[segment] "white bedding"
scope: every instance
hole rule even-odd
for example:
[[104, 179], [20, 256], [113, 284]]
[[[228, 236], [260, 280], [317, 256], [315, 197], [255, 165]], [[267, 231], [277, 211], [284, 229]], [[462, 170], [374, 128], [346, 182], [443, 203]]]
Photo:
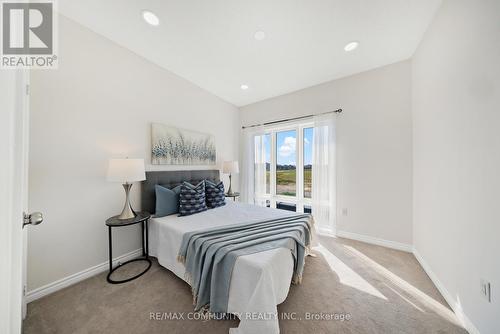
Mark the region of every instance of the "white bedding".
[[[228, 312], [233, 313], [240, 317], [240, 326], [229, 331], [233, 334], [270, 334], [279, 333], [279, 328], [276, 305], [281, 303], [287, 298], [293, 272], [293, 259], [290, 251], [286, 249], [274, 249], [268, 251], [242, 256], [237, 259], [231, 279], [228, 304]], [[268, 218], [286, 217], [295, 213], [286, 211], [227, 201], [225, 206], [189, 216], [181, 217], [174, 215], [158, 218], [152, 218], [149, 227], [149, 251], [150, 255], [157, 257], [160, 264], [170, 270], [180, 278], [184, 280], [185, 267], [182, 263], [177, 262], [176, 258], [182, 241], [183, 234], [187, 232], [242, 222], [256, 221]]]

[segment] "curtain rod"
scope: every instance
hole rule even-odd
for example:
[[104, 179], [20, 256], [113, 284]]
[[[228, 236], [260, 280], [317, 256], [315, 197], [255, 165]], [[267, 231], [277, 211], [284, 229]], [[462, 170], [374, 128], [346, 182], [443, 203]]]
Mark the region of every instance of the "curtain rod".
[[340, 113], [343, 111], [340, 107], [339, 109], [318, 114], [314, 114], [285, 119], [274, 121], [272, 121], [260, 124], [256, 124], [247, 126], [242, 126], [242, 129], [250, 128], [260, 126], [270, 125], [285, 122], [296, 120], [313, 117], [314, 116], [327, 114], [332, 113]]

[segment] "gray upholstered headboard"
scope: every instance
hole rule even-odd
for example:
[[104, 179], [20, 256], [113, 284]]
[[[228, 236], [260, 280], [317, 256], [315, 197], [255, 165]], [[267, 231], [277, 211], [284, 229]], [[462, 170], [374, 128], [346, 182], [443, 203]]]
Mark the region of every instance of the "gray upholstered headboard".
[[141, 204], [142, 210], [154, 214], [156, 201], [155, 194], [155, 185], [161, 185], [171, 189], [185, 181], [195, 184], [205, 179], [214, 182], [219, 182], [220, 179], [219, 174], [219, 170], [184, 170], [182, 171], [152, 171], [146, 172], [146, 180], [141, 183]]

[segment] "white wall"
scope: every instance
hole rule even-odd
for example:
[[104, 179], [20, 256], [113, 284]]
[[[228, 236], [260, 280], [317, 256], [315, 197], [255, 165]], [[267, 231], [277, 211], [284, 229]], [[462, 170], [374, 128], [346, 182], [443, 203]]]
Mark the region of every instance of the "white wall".
[[[28, 288], [30, 290], [107, 261], [107, 230], [104, 225], [104, 220], [122, 209], [124, 194], [121, 184], [106, 183], [105, 176], [108, 158], [129, 156], [143, 158], [150, 163], [150, 122], [157, 122], [214, 134], [216, 138], [218, 161], [238, 159], [239, 117], [237, 108], [66, 18], [60, 17], [59, 70], [33, 70], [31, 80], [30, 209], [42, 211], [46, 217], [43, 225], [29, 231]], [[138, 230], [134, 227], [115, 230], [114, 255], [120, 255], [140, 247]], [[133, 203], [138, 207], [139, 186], [135, 184]], [[187, 167], [183, 169], [212, 168], [207, 166]], [[161, 169], [180, 169], [167, 166]]]
[[[450, 0], [444, 2], [413, 58], [414, 185], [414, 242], [416, 250], [426, 262], [447, 291], [452, 304], [459, 316], [467, 315], [481, 333], [498, 333], [500, 329], [500, 213], [498, 209], [500, 197], [500, 70], [500, 1]], [[492, 284], [492, 303], [488, 303], [480, 294], [480, 278], [488, 279]]]
[[[286, 118], [319, 113], [340, 108], [344, 110], [337, 121], [337, 230], [407, 244], [412, 244], [412, 152], [410, 79], [411, 65], [409, 60], [330, 82], [240, 108], [242, 125], [247, 125]], [[347, 208], [348, 216], [341, 216], [342, 208]]]

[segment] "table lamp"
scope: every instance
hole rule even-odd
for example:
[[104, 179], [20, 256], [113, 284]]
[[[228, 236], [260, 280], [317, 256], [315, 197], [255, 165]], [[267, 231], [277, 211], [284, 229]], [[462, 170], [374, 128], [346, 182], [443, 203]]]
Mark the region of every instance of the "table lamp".
[[129, 196], [130, 191], [133, 182], [136, 182], [145, 180], [145, 174], [144, 159], [133, 159], [125, 158], [123, 159], [109, 159], [107, 174], [107, 180], [111, 182], [122, 182], [126, 196], [124, 208], [118, 218], [122, 220], [134, 218], [135, 214], [131, 206]]
[[233, 172], [235, 174], [239, 173], [239, 168], [238, 161], [224, 161], [223, 164], [223, 173], [228, 174], [229, 174], [230, 185], [228, 190], [227, 195], [231, 196], [233, 195], [232, 188], [232, 176]]

